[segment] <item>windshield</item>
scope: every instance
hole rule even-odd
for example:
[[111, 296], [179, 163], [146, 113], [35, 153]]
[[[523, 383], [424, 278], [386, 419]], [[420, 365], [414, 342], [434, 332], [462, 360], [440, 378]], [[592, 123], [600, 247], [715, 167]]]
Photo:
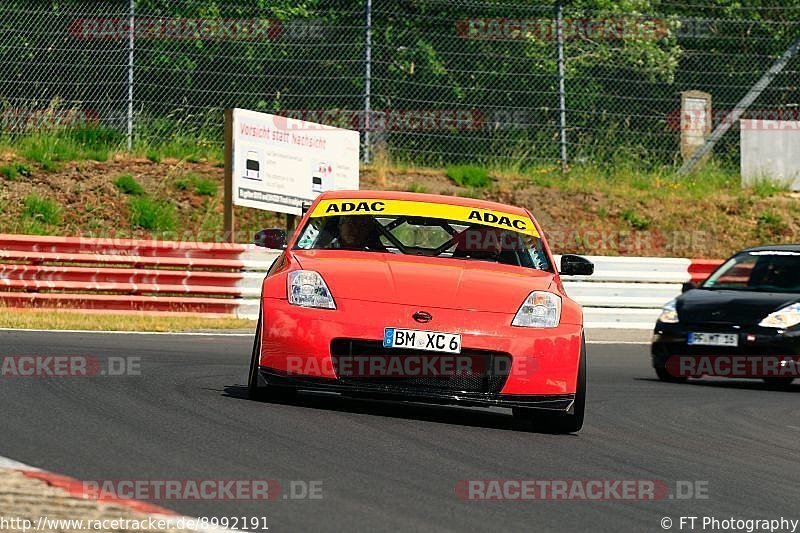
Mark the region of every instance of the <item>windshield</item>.
[[[312, 216], [302, 231], [295, 248], [303, 250], [338, 249], [467, 260], [485, 261], [550, 271], [551, 267], [543, 248], [542, 240], [530, 230], [516, 231], [482, 223], [470, 222], [467, 216], [456, 218], [443, 218], [402, 214], [326, 214], [322, 216]], [[528, 218], [526, 228], [534, 228]]]
[[700, 286], [706, 289], [722, 289], [773, 292], [800, 293], [800, 252], [768, 251], [757, 251], [744, 253], [736, 256], [727, 262]]

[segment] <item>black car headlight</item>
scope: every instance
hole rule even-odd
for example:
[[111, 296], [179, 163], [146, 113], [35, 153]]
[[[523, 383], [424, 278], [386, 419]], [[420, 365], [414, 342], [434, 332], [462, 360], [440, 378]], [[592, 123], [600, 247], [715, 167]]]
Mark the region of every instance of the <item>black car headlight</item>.
[[673, 299], [664, 306], [658, 320], [663, 323], [674, 324], [679, 323], [679, 319], [678, 314], [676, 308], [676, 299]]
[[772, 328], [785, 329], [800, 324], [800, 303], [795, 303], [789, 305], [770, 314], [759, 323], [759, 326]]

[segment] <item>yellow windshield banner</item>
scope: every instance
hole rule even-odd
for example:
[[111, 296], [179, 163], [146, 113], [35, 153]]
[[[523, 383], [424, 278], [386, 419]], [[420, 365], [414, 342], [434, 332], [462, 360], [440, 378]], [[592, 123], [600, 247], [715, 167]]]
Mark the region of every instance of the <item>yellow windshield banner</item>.
[[366, 199], [339, 199], [323, 200], [318, 203], [310, 216], [314, 218], [318, 217], [348, 215], [359, 215], [416, 216], [452, 220], [472, 224], [482, 224], [488, 226], [510, 230], [535, 237], [540, 236], [530, 218], [494, 210], [454, 205], [414, 201], [400, 200]]

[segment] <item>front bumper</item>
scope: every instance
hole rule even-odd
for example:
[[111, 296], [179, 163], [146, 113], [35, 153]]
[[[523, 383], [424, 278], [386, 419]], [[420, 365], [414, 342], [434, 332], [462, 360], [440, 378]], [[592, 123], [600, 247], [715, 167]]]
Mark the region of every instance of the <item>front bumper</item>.
[[[658, 368], [665, 368], [670, 357], [677, 356], [793, 356], [800, 355], [800, 331], [796, 330], [781, 331], [771, 328], [741, 326], [722, 324], [693, 324], [689, 323], [667, 324], [657, 321], [651, 347], [652, 366]], [[695, 346], [687, 344], [689, 332], [722, 333], [738, 335], [738, 347], [703, 346]]]
[[[542, 329], [511, 327], [512, 314], [432, 308], [425, 308], [434, 318], [427, 324], [418, 324], [411, 317], [420, 307], [353, 300], [337, 300], [337, 310], [311, 309], [289, 305], [285, 299], [263, 298], [262, 344], [260, 366], [266, 380], [292, 379], [298, 381], [297, 388], [356, 392], [426, 398], [430, 401], [438, 401], [491, 405], [518, 406], [551, 405], [560, 410], [568, 409], [575, 395], [582, 343], [583, 327], [576, 324], [561, 324], [558, 328]], [[382, 342], [385, 327], [438, 331], [462, 334], [462, 350], [485, 351], [510, 357], [511, 365], [501, 390], [483, 393], [447, 390], [430, 390], [424, 387], [388, 386], [384, 383], [352, 383], [338, 377], [332, 358], [332, 342], [338, 339], [357, 339]]]

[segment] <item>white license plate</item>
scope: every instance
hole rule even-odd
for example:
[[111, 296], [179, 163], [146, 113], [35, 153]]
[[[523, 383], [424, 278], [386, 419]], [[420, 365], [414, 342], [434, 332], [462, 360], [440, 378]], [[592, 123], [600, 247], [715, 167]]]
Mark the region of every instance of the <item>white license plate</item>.
[[385, 328], [383, 346], [391, 348], [405, 348], [430, 351], [452, 353], [461, 353], [461, 335], [429, 331], [394, 328]]
[[738, 347], [738, 334], [707, 333], [693, 332], [689, 334], [687, 344], [692, 345], [721, 346]]

